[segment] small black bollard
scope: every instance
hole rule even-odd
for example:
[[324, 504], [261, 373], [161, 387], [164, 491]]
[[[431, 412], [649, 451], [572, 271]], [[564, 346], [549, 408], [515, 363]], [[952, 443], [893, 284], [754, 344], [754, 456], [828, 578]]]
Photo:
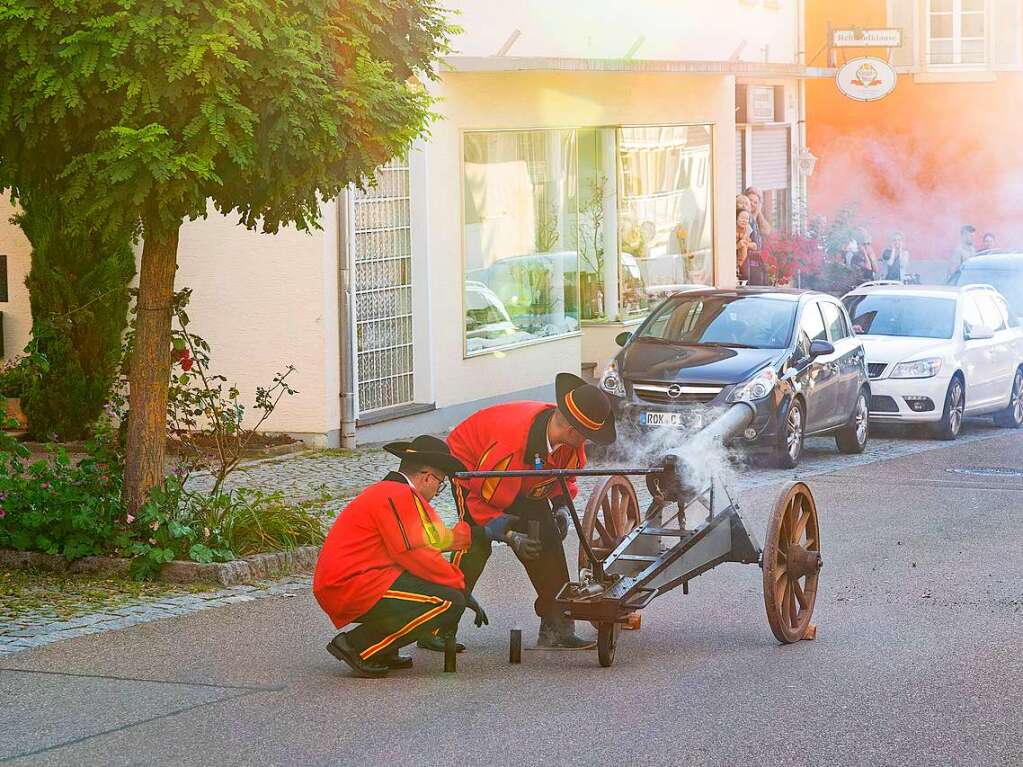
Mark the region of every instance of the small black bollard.
[[456, 672], [456, 640], [454, 635], [449, 635], [445, 637], [444, 654], [444, 672], [448, 673], [452, 673]]
[[522, 630], [519, 628], [512, 628], [510, 634], [509, 663], [514, 664], [521, 664], [522, 637]]

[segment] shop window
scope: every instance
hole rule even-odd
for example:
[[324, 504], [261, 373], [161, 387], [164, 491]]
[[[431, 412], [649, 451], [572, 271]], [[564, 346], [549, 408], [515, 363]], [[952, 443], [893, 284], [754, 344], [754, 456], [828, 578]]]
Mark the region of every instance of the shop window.
[[567, 130], [533, 131], [473, 132], [464, 135], [464, 291], [466, 354], [570, 334], [579, 329], [578, 187], [575, 131]]
[[688, 283], [713, 284], [712, 181], [712, 134], [709, 126], [622, 127], [617, 130], [618, 149], [617, 156], [619, 252], [618, 314], [622, 319], [644, 313], [660, 299]]
[[930, 66], [983, 66], [986, 61], [986, 35], [985, 0], [928, 0], [927, 31], [927, 61]]

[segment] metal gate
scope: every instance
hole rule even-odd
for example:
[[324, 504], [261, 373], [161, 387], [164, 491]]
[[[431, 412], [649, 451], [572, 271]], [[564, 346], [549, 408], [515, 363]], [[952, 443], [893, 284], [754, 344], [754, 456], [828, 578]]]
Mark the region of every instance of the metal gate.
[[357, 190], [348, 198], [352, 201], [351, 222], [354, 340], [356, 355], [357, 411], [360, 415], [412, 402], [414, 397], [412, 294], [412, 254], [410, 220], [410, 183], [408, 162], [403, 159], [394, 159], [377, 169], [377, 185], [365, 192]]

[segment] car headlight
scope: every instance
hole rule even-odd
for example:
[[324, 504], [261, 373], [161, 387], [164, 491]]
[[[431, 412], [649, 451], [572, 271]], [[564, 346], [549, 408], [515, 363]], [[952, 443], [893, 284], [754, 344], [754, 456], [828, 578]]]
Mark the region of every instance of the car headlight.
[[769, 366], [759, 371], [750, 379], [736, 386], [728, 398], [729, 403], [742, 402], [750, 402], [766, 398], [772, 393], [778, 381], [778, 377], [773, 367]]
[[889, 377], [908, 379], [934, 377], [940, 371], [942, 363], [941, 358], [929, 358], [925, 359], [903, 362], [896, 365]]
[[624, 384], [619, 374], [616, 362], [612, 360], [603, 373], [600, 382], [600, 388], [610, 394], [622, 398], [626, 396]]

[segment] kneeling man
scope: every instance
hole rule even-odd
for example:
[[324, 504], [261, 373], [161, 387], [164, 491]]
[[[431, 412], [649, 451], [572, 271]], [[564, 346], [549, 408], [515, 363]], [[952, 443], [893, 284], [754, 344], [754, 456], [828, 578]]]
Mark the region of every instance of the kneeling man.
[[463, 522], [448, 530], [429, 503], [444, 486], [446, 476], [465, 469], [462, 463], [451, 455], [444, 441], [425, 435], [408, 442], [391, 443], [384, 449], [402, 459], [398, 470], [367, 489], [349, 503], [336, 520], [325, 541], [314, 574], [312, 592], [337, 629], [356, 622], [356, 628], [338, 634], [326, 647], [331, 654], [351, 667], [358, 677], [384, 677], [390, 669], [411, 667], [411, 659], [398, 654], [399, 647], [454, 630], [466, 606], [475, 611], [477, 627], [487, 623], [487, 616], [471, 595], [466, 594], [463, 573], [443, 555], [443, 551], [461, 551], [470, 547], [473, 531]]

